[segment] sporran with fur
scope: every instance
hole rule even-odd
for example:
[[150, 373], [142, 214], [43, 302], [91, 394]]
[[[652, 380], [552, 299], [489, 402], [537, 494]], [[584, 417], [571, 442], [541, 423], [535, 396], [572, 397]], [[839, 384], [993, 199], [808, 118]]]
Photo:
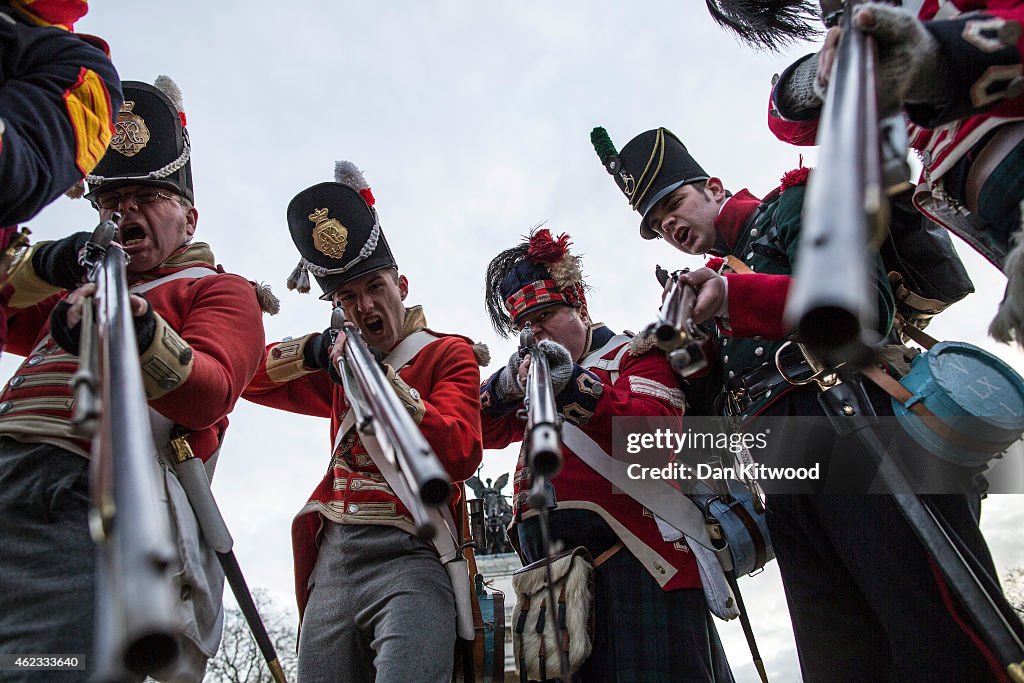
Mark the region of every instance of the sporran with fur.
[[[576, 673], [591, 653], [594, 615], [594, 567], [589, 552], [581, 546], [551, 558], [532, 563], [514, 573], [512, 579], [517, 601], [511, 618], [514, 626], [513, 643], [517, 673], [521, 681], [553, 678], [561, 676], [561, 652], [567, 652], [569, 665], [566, 676]], [[556, 618], [552, 618], [548, 606], [547, 575], [545, 566], [549, 563], [556, 606]]]

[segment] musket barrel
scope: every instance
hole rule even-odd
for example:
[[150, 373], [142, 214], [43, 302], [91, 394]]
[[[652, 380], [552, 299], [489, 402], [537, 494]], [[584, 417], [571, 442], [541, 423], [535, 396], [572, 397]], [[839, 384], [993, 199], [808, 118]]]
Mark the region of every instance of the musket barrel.
[[[450, 499], [452, 486], [451, 480], [430, 445], [388, 383], [376, 360], [372, 357], [357, 327], [345, 324], [345, 364], [350, 370], [373, 416], [378, 440], [387, 441], [383, 445], [393, 453], [397, 468], [405, 474], [413, 493], [424, 506], [441, 507]], [[339, 306], [332, 315], [332, 325], [340, 328], [344, 321], [344, 316]], [[414, 518], [427, 519], [423, 511], [410, 510]]]
[[140, 366], [125, 272], [125, 254], [119, 246], [108, 247], [96, 282], [97, 324], [100, 345], [99, 354], [103, 375], [102, 401], [103, 407], [98, 438], [94, 440], [94, 459], [109, 461], [113, 485], [114, 513], [101, 554], [109, 559], [110, 580], [105, 585], [117, 595], [97, 597], [121, 608], [112, 616], [113, 639], [104, 637], [109, 647], [103, 655], [116, 657], [116, 662], [97, 663], [114, 671], [118, 665], [143, 676], [169, 665], [178, 655], [178, 635], [181, 631], [169, 569], [175, 552], [166, 511], [161, 508], [162, 495]]
[[535, 474], [545, 478], [552, 478], [560, 471], [563, 459], [559, 429], [559, 418], [550, 376], [550, 369], [547, 357], [538, 348], [532, 331], [528, 325], [520, 334], [520, 347], [522, 351], [529, 351], [530, 359], [527, 381], [527, 392], [525, 403], [527, 414], [527, 428], [528, 464]]
[[802, 233], [793, 280], [785, 312], [786, 323], [796, 327], [801, 340], [831, 363], [863, 356], [866, 331], [873, 329], [877, 313], [875, 296], [870, 286], [869, 257], [872, 222], [877, 222], [885, 197], [879, 176], [879, 146], [873, 74], [874, 53], [867, 35], [852, 26], [850, 10], [843, 14], [844, 32], [839, 44], [830, 81], [830, 90], [823, 107], [818, 141], [821, 161], [808, 180], [803, 210]]

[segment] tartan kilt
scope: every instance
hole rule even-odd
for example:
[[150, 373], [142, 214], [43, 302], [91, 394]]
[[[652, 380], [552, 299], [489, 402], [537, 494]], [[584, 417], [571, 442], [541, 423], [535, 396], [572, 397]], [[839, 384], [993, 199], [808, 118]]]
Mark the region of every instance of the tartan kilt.
[[[595, 629], [592, 654], [573, 679], [576, 683], [676, 683], [680, 681], [731, 683], [733, 679], [723, 648], [701, 589], [682, 589], [665, 592], [628, 549], [622, 548], [595, 571]], [[555, 510], [550, 513], [552, 539], [561, 540], [567, 548], [585, 545], [594, 558], [619, 540], [598, 514], [581, 510]], [[517, 525], [522, 549], [528, 563], [542, 559], [539, 518], [534, 517]]]

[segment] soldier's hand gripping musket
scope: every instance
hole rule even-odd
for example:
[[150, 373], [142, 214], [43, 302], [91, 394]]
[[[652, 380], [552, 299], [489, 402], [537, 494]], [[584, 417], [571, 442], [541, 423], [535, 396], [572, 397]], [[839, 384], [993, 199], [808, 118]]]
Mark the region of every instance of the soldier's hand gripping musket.
[[879, 111], [876, 39], [852, 24], [853, 10], [860, 0], [822, 0], [823, 21], [829, 26], [842, 22], [843, 32], [838, 44], [819, 126], [820, 162], [808, 182], [804, 207], [803, 231], [792, 286], [786, 306], [786, 322], [794, 326], [807, 346], [830, 364], [845, 362], [862, 363], [869, 358], [868, 344], [874, 341], [868, 337], [877, 316], [876, 297], [870, 286], [869, 255], [882, 241], [889, 221], [887, 194], [908, 188], [909, 172], [905, 123], [899, 112]]
[[687, 377], [708, 366], [707, 361], [700, 344], [707, 338], [694, 321], [693, 310], [696, 300], [696, 293], [693, 287], [679, 280], [680, 273], [670, 274], [660, 266], [656, 266], [656, 276], [659, 282], [665, 289], [665, 295], [656, 321], [649, 326], [645, 334], [653, 334], [658, 348], [666, 354], [673, 369], [682, 377]]
[[333, 309], [331, 324], [332, 330], [344, 334], [344, 352], [338, 360], [336, 369], [342, 380], [346, 397], [356, 417], [356, 426], [363, 438], [374, 437], [388, 459], [402, 475], [410, 491], [410, 511], [417, 527], [417, 535], [425, 540], [432, 539], [438, 530], [428, 517], [427, 507], [443, 508], [451, 496], [451, 480], [432, 448], [392, 388], [380, 365], [369, 350], [358, 327], [346, 321], [344, 310], [340, 306]]
[[117, 230], [115, 219], [101, 222], [85, 248], [82, 260], [89, 280], [96, 285], [95, 312], [88, 301], [83, 308], [82, 338], [83, 370], [75, 379], [78, 410], [72, 421], [84, 430], [92, 430], [92, 530], [99, 547], [96, 605], [98, 627], [95, 648], [98, 680], [116, 681], [153, 672], [168, 666], [178, 655], [178, 635], [183, 627], [176, 615], [170, 568], [175, 549], [165, 508], [160, 505], [161, 496], [150, 426], [125, 271], [126, 255], [121, 246], [111, 243]]

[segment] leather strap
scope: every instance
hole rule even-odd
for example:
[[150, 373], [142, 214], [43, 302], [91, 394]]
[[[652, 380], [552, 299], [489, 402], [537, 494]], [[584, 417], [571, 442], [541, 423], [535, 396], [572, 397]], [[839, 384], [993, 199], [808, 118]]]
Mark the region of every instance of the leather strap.
[[603, 564], [621, 550], [625, 546], [621, 540], [617, 542], [595, 558], [592, 564], [595, 569]]
[[940, 342], [936, 339], [919, 328], [908, 322], [901, 316], [897, 315], [901, 326], [900, 331], [913, 341], [927, 350], [929, 350], [935, 345]]
[[733, 270], [735, 273], [742, 274], [748, 274], [754, 272], [747, 264], [734, 255], [730, 254], [726, 256], [725, 261], [729, 268]]

